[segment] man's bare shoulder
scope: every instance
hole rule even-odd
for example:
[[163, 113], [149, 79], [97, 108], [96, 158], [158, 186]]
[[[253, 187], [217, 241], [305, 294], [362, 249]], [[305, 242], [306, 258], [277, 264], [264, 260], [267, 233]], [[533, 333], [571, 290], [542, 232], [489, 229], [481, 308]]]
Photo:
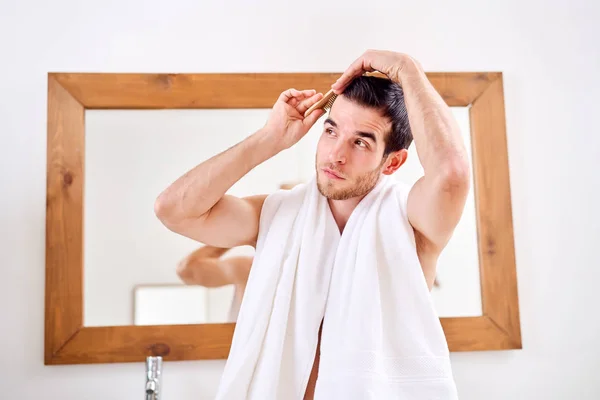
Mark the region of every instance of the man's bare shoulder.
[[253, 206], [256, 211], [258, 216], [260, 217], [263, 207], [267, 199], [268, 198], [271, 203], [276, 203], [281, 201], [287, 197], [295, 193], [300, 189], [300, 185], [296, 185], [295, 187], [283, 187], [269, 194], [263, 194], [250, 196], [242, 198]]
[[258, 194], [260, 195], [255, 195], [244, 197], [244, 199], [250, 203], [254, 208], [260, 211], [261, 210], [266, 198], [270, 195], [266, 194]]
[[249, 196], [242, 198], [250, 205], [251, 205], [255, 212], [258, 218], [259, 217], [260, 217], [266, 198], [270, 195], [266, 194], [258, 194], [260, 195], [255, 195]]

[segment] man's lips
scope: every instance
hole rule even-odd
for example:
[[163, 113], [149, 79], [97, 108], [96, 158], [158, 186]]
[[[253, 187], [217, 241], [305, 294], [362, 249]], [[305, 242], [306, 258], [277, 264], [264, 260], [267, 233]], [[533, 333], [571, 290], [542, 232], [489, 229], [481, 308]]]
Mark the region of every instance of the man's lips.
[[345, 179], [343, 178], [333, 171], [327, 168], [324, 168], [323, 171], [327, 176], [333, 179]]

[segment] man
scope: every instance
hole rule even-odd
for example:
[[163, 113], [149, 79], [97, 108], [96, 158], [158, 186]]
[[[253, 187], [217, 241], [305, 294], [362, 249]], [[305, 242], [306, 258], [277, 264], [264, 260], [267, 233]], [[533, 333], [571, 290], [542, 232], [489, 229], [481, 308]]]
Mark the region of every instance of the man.
[[203, 246], [188, 255], [178, 263], [176, 271], [178, 275], [183, 282], [189, 285], [199, 285], [209, 288], [220, 287], [230, 285], [234, 285], [234, 292], [228, 316], [228, 322], [235, 322], [237, 318], [253, 260], [253, 257], [245, 256], [238, 256], [222, 258], [230, 249], [210, 246]]
[[[400, 168], [407, 158], [407, 150], [413, 139], [425, 174], [412, 188], [408, 197], [407, 214], [414, 233], [418, 256], [428, 288], [432, 288], [435, 279], [437, 259], [450, 238], [461, 216], [469, 189], [470, 175], [466, 151], [456, 122], [446, 104], [429, 82], [419, 63], [405, 54], [383, 51], [367, 51], [353, 63], [331, 87], [338, 96], [331, 109], [317, 147], [316, 162], [317, 185], [321, 194], [325, 196], [339, 230], [343, 231], [351, 214], [360, 202], [376, 185], [382, 175], [390, 175]], [[248, 245], [256, 246], [261, 209], [267, 195], [238, 198], [224, 194], [232, 185], [256, 166], [298, 142], [325, 112], [318, 109], [304, 118], [303, 113], [323, 96], [315, 91], [288, 89], [279, 97], [265, 126], [235, 146], [204, 162], [181, 177], [160, 195], [156, 203], [156, 214], [169, 229], [198, 241], [221, 247]], [[304, 397], [312, 399], [319, 365], [319, 352], [317, 348], [313, 368]], [[387, 76], [389, 80], [361, 76], [370, 71], [378, 71]]]

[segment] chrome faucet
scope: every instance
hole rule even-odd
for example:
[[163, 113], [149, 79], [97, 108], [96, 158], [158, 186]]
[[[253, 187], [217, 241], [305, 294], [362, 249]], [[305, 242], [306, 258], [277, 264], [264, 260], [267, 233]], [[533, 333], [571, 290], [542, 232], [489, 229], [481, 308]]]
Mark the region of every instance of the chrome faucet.
[[160, 400], [160, 385], [161, 381], [162, 361], [162, 357], [158, 356], [156, 357], [147, 357], [146, 362], [146, 375], [145, 398], [147, 400]]

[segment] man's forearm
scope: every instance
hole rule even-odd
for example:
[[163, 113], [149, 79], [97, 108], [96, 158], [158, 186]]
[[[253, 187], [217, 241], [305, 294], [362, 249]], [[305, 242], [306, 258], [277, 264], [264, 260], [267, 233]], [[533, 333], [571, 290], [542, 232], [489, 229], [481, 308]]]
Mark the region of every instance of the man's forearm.
[[265, 130], [259, 130], [234, 146], [203, 162], [189, 171], [179, 178], [159, 195], [155, 205], [156, 213], [160, 218], [176, 220], [200, 217], [212, 208], [236, 182], [258, 165], [277, 154], [280, 150]]
[[399, 80], [404, 92], [408, 116], [417, 152], [426, 176], [440, 173], [445, 174], [458, 172], [462, 174], [468, 166], [467, 156], [460, 130], [449, 108], [431, 84], [422, 70], [410, 60], [400, 74]]

